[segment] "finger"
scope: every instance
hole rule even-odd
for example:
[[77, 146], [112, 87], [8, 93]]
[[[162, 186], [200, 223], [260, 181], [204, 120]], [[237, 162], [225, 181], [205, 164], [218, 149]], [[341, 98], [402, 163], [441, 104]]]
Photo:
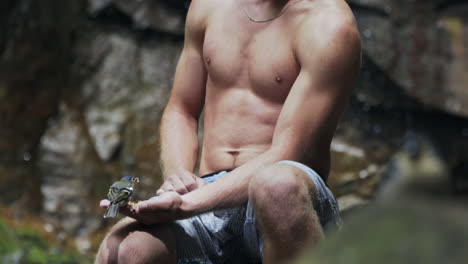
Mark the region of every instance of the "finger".
[[152, 197], [150, 200], [142, 201], [135, 206], [135, 210], [137, 214], [141, 214], [149, 212], [162, 211], [167, 211], [180, 206], [181, 202], [180, 195], [174, 192], [166, 192], [163, 196]]
[[188, 193], [188, 191], [185, 185], [180, 178], [175, 176], [176, 177], [172, 177], [169, 179], [172, 184], [173, 188], [174, 186], [174, 191], [175, 191], [180, 194], [184, 194]]
[[136, 211], [132, 206], [127, 205], [119, 208], [119, 213], [123, 214], [124, 215], [132, 218], [140, 222], [143, 222], [143, 219]]
[[159, 188], [159, 189], [156, 190], [155, 195], [159, 196], [160, 195], [165, 192], [166, 192], [166, 189], [165, 189], [167, 185], [167, 183], [163, 183]]
[[144, 213], [150, 211], [149, 206], [147, 201], [140, 201], [140, 203], [134, 207], [136, 213]]
[[160, 188], [163, 192], [171, 191], [175, 191], [175, 189], [172, 183], [168, 180], [166, 180]]
[[108, 208], [110, 206], [111, 202], [109, 200], [105, 199], [104, 199], [100, 201], [99, 206], [102, 208]]
[[151, 213], [156, 211], [160, 212], [163, 211], [167, 211], [167, 201], [157, 201], [159, 202], [151, 201], [142, 201], [144, 202], [140, 202], [135, 208], [135, 213], [138, 214], [146, 214]]
[[189, 192], [198, 188], [198, 184], [196, 179], [199, 177], [187, 171], [179, 174], [180, 176], [180, 178], [188, 192]]

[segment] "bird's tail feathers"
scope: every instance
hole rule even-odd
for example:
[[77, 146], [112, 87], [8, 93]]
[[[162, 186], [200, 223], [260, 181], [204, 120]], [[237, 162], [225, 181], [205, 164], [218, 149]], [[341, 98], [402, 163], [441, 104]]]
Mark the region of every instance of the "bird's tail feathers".
[[104, 216], [104, 218], [113, 218], [117, 217], [118, 214], [119, 204], [116, 204], [112, 203], [108, 208]]

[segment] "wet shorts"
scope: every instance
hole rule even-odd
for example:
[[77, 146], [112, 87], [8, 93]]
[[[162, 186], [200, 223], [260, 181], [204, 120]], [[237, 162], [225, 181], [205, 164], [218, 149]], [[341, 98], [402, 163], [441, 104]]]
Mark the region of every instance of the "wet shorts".
[[[262, 241], [259, 232], [255, 224], [255, 215], [252, 204], [249, 202], [241, 207], [210, 212], [182, 220], [179, 220], [174, 223], [174, 228], [177, 244], [177, 255], [179, 264], [195, 263], [199, 264], [238, 263], [262, 263]], [[317, 189], [318, 208], [316, 210], [321, 223], [325, 230], [341, 226], [341, 219], [339, 215], [338, 205], [334, 197], [321, 178], [314, 170], [300, 163], [292, 161], [282, 161], [278, 164], [287, 164], [295, 166], [307, 173], [313, 181]], [[210, 183], [226, 175], [227, 171], [210, 174], [202, 179]]]

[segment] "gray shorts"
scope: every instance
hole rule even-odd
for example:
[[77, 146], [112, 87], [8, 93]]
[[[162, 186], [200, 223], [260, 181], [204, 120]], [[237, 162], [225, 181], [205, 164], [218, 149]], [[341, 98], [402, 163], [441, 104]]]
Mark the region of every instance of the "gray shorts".
[[[262, 263], [262, 242], [259, 231], [256, 226], [255, 221], [255, 215], [252, 204], [249, 202], [241, 207], [210, 212], [182, 220], [179, 220], [174, 223], [174, 228], [177, 244], [177, 255], [179, 264], [196, 263], [218, 264], [219, 263]], [[338, 205], [334, 197], [321, 178], [314, 170], [300, 163], [292, 161], [280, 161], [279, 164], [287, 164], [295, 166], [301, 169], [308, 174], [313, 181], [317, 189], [318, 208], [316, 210], [321, 223], [325, 230], [331, 227], [338, 228], [341, 226], [341, 219], [339, 213]], [[206, 182], [210, 183], [226, 175], [228, 171], [222, 171], [203, 178]]]

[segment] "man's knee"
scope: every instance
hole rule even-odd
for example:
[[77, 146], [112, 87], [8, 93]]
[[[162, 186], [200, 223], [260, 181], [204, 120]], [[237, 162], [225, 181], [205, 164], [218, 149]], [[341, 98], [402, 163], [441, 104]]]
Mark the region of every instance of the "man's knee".
[[319, 220], [314, 208], [314, 186], [312, 181], [305, 172], [291, 165], [275, 164], [263, 169], [252, 178], [249, 187], [249, 198], [254, 207], [257, 222], [265, 237], [272, 239], [291, 236], [298, 236], [306, 227], [310, 230], [320, 230]]
[[300, 169], [290, 165], [280, 164], [273, 164], [262, 169], [252, 177], [249, 187], [249, 198], [256, 203], [274, 203], [283, 200], [290, 200], [300, 202], [311, 198], [311, 189], [312, 187], [306, 174]]
[[102, 243], [96, 258], [96, 263], [149, 263], [157, 261], [157, 263], [175, 263], [175, 239], [172, 232], [168, 226], [146, 226], [132, 220], [124, 219], [116, 225], [106, 237]]

